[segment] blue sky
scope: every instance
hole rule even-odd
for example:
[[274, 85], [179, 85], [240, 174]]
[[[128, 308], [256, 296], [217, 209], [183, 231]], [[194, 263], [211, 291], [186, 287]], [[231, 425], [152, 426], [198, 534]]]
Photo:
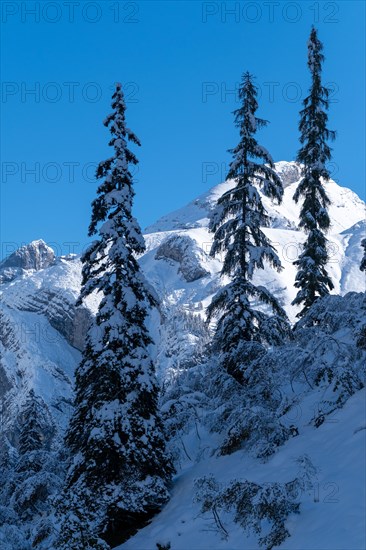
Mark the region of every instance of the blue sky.
[[128, 124], [140, 138], [142, 146], [137, 152], [140, 162], [136, 178], [135, 214], [143, 227], [170, 211], [181, 206], [223, 179], [230, 159], [226, 149], [236, 145], [239, 137], [233, 123], [232, 111], [238, 106], [234, 91], [243, 71], [248, 70], [256, 75], [261, 97], [258, 114], [271, 122], [258, 137], [276, 160], [293, 160], [298, 148], [298, 113], [310, 82], [306, 62], [306, 44], [311, 25], [316, 24], [325, 47], [324, 82], [332, 88], [329, 126], [338, 132], [331, 168], [334, 179], [365, 197], [365, 106], [365, 5], [364, 1], [318, 2], [184, 2], [81, 2], [1, 2], [2, 32], [1, 156], [2, 160], [1, 196], [1, 254], [5, 255], [18, 245], [41, 237], [52, 245], [58, 253], [79, 252], [88, 241], [86, 233], [96, 186], [93, 175], [95, 164], [109, 155], [108, 133], [101, 122], [109, 112], [113, 82], [120, 81], [125, 85]]

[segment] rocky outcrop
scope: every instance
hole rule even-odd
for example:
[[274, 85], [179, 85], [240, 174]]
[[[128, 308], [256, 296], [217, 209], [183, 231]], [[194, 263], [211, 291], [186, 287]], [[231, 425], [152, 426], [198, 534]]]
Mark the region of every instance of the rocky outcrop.
[[284, 162], [282, 161], [275, 164], [276, 171], [281, 178], [284, 188], [299, 180], [301, 177], [301, 168], [300, 164], [293, 162]]
[[179, 270], [187, 282], [193, 282], [209, 274], [209, 273], [201, 264], [207, 256], [198, 246], [194, 240], [188, 236], [184, 235], [173, 235], [164, 241], [158, 248], [155, 257], [158, 260], [172, 260], [179, 264]]

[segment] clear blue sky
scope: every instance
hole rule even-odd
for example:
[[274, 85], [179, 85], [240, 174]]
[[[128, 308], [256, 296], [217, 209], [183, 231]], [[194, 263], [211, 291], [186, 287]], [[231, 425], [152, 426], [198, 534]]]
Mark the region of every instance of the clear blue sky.
[[94, 164], [108, 156], [108, 132], [101, 123], [109, 111], [113, 82], [120, 81], [126, 85], [128, 123], [142, 141], [139, 151], [140, 166], [136, 178], [135, 213], [143, 228], [165, 213], [181, 206], [223, 179], [229, 157], [226, 151], [239, 141], [231, 113], [237, 104], [233, 89], [246, 69], [256, 75], [261, 94], [259, 114], [270, 121], [270, 126], [261, 132], [260, 140], [276, 160], [293, 160], [298, 148], [298, 112], [309, 83], [306, 61], [306, 44], [311, 26], [314, 22], [325, 47], [324, 83], [329, 83], [333, 90], [329, 125], [339, 133], [334, 148], [333, 178], [365, 198], [365, 1], [312, 2], [185, 2], [87, 2], [10, 2], [2, 0], [2, 90], [1, 107], [2, 167], [1, 254], [6, 254], [16, 245], [41, 237], [63, 253], [73, 248], [77, 253], [87, 241], [86, 232], [90, 216], [90, 203], [95, 195]]

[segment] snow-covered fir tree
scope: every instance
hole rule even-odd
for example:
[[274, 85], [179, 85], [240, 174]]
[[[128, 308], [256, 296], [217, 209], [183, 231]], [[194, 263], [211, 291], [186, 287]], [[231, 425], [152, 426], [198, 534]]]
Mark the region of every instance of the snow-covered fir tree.
[[[35, 395], [34, 391], [30, 390], [27, 398], [20, 411], [17, 422], [19, 429], [19, 437], [16, 450], [8, 443], [8, 456], [0, 456], [1, 483], [0, 494], [0, 537], [1, 547], [7, 548], [38, 548], [44, 550], [53, 547], [54, 527], [53, 508], [52, 504], [55, 496], [61, 489], [64, 472], [63, 465], [60, 454], [53, 450], [54, 427], [51, 415], [47, 405], [40, 396]], [[1, 536], [5, 536], [5, 547], [4, 545]]]
[[134, 133], [125, 125], [125, 104], [121, 84], [117, 84], [112, 103], [113, 112], [104, 121], [112, 136], [109, 144], [113, 149], [113, 155], [97, 167], [97, 178], [103, 180], [97, 191], [98, 195], [92, 205], [92, 216], [89, 233], [98, 237], [83, 255], [83, 276], [80, 302], [96, 290], [103, 296], [95, 319], [88, 333], [83, 358], [76, 372], [76, 390], [75, 409], [65, 440], [73, 458], [60, 508], [63, 519], [58, 547], [70, 550], [85, 548], [107, 548], [125, 540], [155, 514], [167, 500], [172, 467], [167, 455], [158, 410], [158, 388], [149, 349], [152, 342], [146, 327], [146, 318], [156, 301], [139, 268], [136, 256], [144, 252], [145, 244], [140, 228], [132, 213], [132, 205], [134, 196], [131, 166], [139, 162], [127, 143], [141, 144]]
[[214, 234], [214, 239], [210, 254], [214, 256], [222, 251], [225, 255], [221, 276], [228, 275], [232, 277], [232, 281], [216, 293], [208, 309], [208, 317], [219, 316], [213, 345], [223, 353], [223, 364], [230, 374], [243, 382], [243, 368], [241, 358], [247, 343], [254, 340], [261, 341], [267, 340], [263, 329], [269, 317], [261, 311], [252, 307], [251, 298], [271, 307], [277, 317], [277, 327], [286, 322], [286, 315], [275, 297], [264, 287], [254, 285], [252, 281], [254, 273], [257, 269], [264, 269], [265, 261], [277, 270], [281, 269], [280, 261], [273, 247], [261, 228], [270, 223], [257, 186], [261, 187], [263, 194], [281, 203], [283, 192], [282, 182], [275, 171], [272, 158], [266, 149], [257, 142], [255, 135], [259, 129], [267, 125], [267, 121], [257, 117], [257, 89], [250, 74], [246, 72], [243, 77], [239, 93], [241, 105], [235, 112], [235, 124], [240, 130], [240, 142], [231, 152], [233, 156], [228, 176], [235, 181], [235, 186], [221, 196], [211, 217], [209, 228]]
[[19, 443], [18, 447], [20, 455], [31, 451], [35, 451], [42, 448], [44, 439], [43, 426], [44, 424], [43, 419], [44, 415], [43, 411], [46, 406], [40, 398], [35, 396], [33, 389], [31, 389], [23, 409], [19, 420], [20, 426]]
[[325, 296], [334, 286], [326, 269], [326, 265], [328, 258], [326, 232], [331, 224], [327, 209], [330, 202], [324, 187], [324, 180], [329, 180], [330, 175], [325, 163], [331, 159], [331, 149], [326, 142], [335, 138], [335, 132], [327, 128], [328, 117], [327, 112], [329, 105], [329, 89], [323, 86], [321, 81], [322, 65], [324, 58], [322, 52], [323, 46], [318, 38], [317, 31], [313, 26], [308, 43], [308, 65], [311, 75], [311, 85], [309, 94], [303, 101], [303, 108], [300, 113], [300, 121], [299, 126], [301, 147], [296, 158], [303, 165], [302, 178], [293, 197], [296, 202], [303, 198], [300, 214], [300, 226], [308, 234], [301, 255], [294, 263], [298, 270], [294, 287], [300, 288], [292, 305], [303, 305], [302, 310], [298, 313], [298, 317], [302, 317], [319, 297]]
[[363, 257], [361, 261], [360, 268], [361, 271], [366, 271], [366, 238], [363, 238], [361, 242], [361, 246], [362, 246], [364, 250]]

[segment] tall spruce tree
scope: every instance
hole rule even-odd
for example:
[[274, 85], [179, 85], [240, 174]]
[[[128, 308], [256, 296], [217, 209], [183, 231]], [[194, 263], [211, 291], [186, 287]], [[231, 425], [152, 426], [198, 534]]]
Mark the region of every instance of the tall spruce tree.
[[20, 429], [18, 447], [19, 453], [22, 455], [32, 451], [36, 451], [42, 449], [45, 437], [45, 411], [47, 408], [45, 404], [41, 398], [36, 396], [33, 389], [31, 389], [24, 405], [19, 419]]
[[137, 136], [125, 125], [125, 104], [121, 84], [117, 84], [112, 103], [113, 112], [104, 121], [112, 136], [109, 144], [113, 149], [113, 155], [98, 166], [96, 177], [103, 180], [97, 191], [98, 195], [93, 203], [89, 235], [99, 235], [83, 255], [83, 273], [80, 302], [95, 291], [101, 292], [102, 297], [95, 320], [88, 333], [82, 360], [76, 372], [76, 391], [75, 408], [66, 437], [66, 443], [74, 460], [68, 474], [62, 507], [64, 517], [58, 546], [70, 550], [84, 548], [107, 548], [125, 540], [158, 511], [168, 498], [168, 488], [173, 468], [165, 452], [165, 443], [157, 408], [158, 390], [153, 363], [148, 348], [152, 342], [146, 326], [148, 310], [157, 303], [140, 270], [136, 257], [146, 249], [139, 225], [131, 212], [134, 194], [130, 167], [139, 161], [128, 147], [128, 141], [140, 146]]
[[335, 132], [327, 128], [328, 116], [326, 112], [329, 107], [329, 89], [323, 86], [321, 81], [322, 65], [324, 58], [322, 52], [323, 46], [318, 38], [317, 31], [313, 26], [308, 43], [308, 65], [311, 75], [311, 85], [309, 95], [304, 99], [299, 126], [301, 147], [297, 156], [297, 161], [303, 164], [302, 177], [294, 195], [294, 199], [297, 203], [300, 198], [304, 199], [301, 208], [299, 225], [308, 235], [299, 258], [294, 263], [298, 269], [295, 283], [295, 287], [300, 289], [292, 305], [304, 304], [297, 316], [302, 317], [319, 297], [327, 295], [334, 286], [325, 268], [328, 258], [326, 232], [331, 224], [327, 208], [331, 204], [324, 187], [324, 180], [329, 180], [330, 174], [325, 163], [331, 159], [331, 149], [326, 142], [335, 138]]
[[214, 239], [210, 254], [214, 256], [223, 252], [225, 256], [221, 276], [229, 275], [233, 280], [217, 292], [208, 308], [208, 318], [219, 316], [213, 345], [223, 354], [223, 363], [228, 372], [243, 383], [245, 377], [243, 373], [243, 358], [248, 349], [248, 342], [265, 340], [269, 335], [264, 333], [268, 327], [268, 316], [252, 306], [250, 300], [254, 299], [267, 305], [275, 312], [278, 321], [277, 328], [281, 328], [281, 323], [286, 323], [286, 314], [270, 291], [262, 286], [255, 286], [252, 281], [255, 270], [265, 268], [264, 260], [277, 270], [281, 269], [280, 259], [261, 228], [269, 225], [269, 218], [263, 205], [258, 185], [267, 196], [281, 203], [283, 192], [282, 182], [275, 171], [272, 158], [266, 149], [257, 143], [255, 136], [258, 129], [266, 126], [268, 122], [257, 117], [257, 89], [250, 74], [246, 72], [243, 77], [239, 92], [241, 106], [234, 112], [236, 125], [240, 130], [240, 141], [236, 148], [230, 150], [233, 157], [227, 177], [234, 179], [236, 185], [221, 196], [211, 217], [209, 228], [214, 234]]
[[363, 255], [363, 257], [361, 261], [360, 268], [361, 271], [366, 271], [366, 238], [363, 238], [361, 242], [361, 246], [362, 246], [364, 250]]

